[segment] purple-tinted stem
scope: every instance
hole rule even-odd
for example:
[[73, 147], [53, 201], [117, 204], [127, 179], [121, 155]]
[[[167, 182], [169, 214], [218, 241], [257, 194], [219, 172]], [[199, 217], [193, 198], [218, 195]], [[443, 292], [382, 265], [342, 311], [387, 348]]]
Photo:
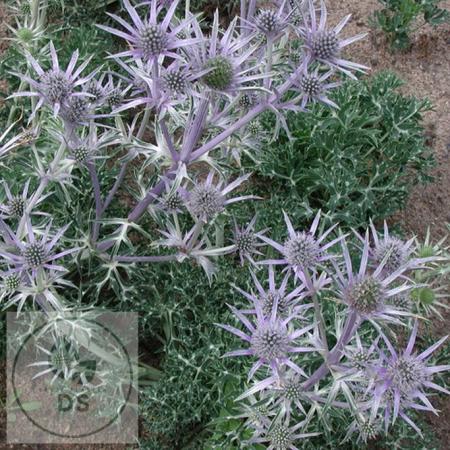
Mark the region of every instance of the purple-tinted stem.
[[[271, 104], [279, 100], [281, 96], [290, 89], [309, 61], [306, 57], [304, 62], [278, 90], [276, 94], [274, 94], [270, 97], [268, 102], [256, 106], [240, 119], [235, 124], [228, 128], [195, 151], [187, 150], [188, 146], [184, 144], [180, 160], [187, 163], [191, 163], [195, 161], [203, 155], [213, 149], [230, 136], [248, 123], [260, 114], [270, 108]], [[163, 191], [166, 185], [162, 178], [147, 194], [144, 199], [139, 202], [127, 217], [130, 222], [137, 222], [145, 212], [147, 208]], [[167, 179], [175, 179], [178, 164], [174, 163], [167, 171], [163, 178]], [[109, 240], [99, 243], [98, 250], [105, 251], [114, 245], [114, 240]], [[202, 130], [197, 130], [197, 139], [200, 138]]]
[[250, 0], [247, 15], [247, 21], [252, 22], [252, 20], [254, 17], [256, 6], [256, 0]]
[[113, 199], [123, 180], [125, 176], [128, 163], [126, 161], [122, 166], [120, 170], [119, 174], [112, 188], [108, 194], [104, 202], [102, 209], [102, 214], [104, 213], [110, 204]]
[[99, 235], [100, 225], [100, 221], [102, 214], [102, 205], [100, 185], [99, 182], [95, 166], [92, 162], [88, 162], [87, 166], [90, 174], [91, 180], [93, 186], [95, 202], [96, 215], [95, 222], [93, 227], [92, 236], [92, 241], [95, 242], [97, 241]]
[[303, 389], [308, 389], [318, 383], [322, 378], [328, 374], [331, 365], [337, 364], [341, 358], [344, 347], [348, 344], [357, 328], [358, 324], [358, 315], [352, 310], [345, 324], [343, 332], [336, 345], [330, 353], [328, 358], [311, 376], [303, 385]]
[[169, 132], [164, 118], [162, 118], [159, 123], [164, 137], [170, 152], [172, 159], [174, 162], [179, 160], [179, 155], [174, 145], [173, 140], [171, 137]]
[[209, 107], [210, 101], [210, 97], [208, 96], [201, 101], [198, 111], [194, 118], [190, 122], [187, 128], [188, 132], [184, 139], [181, 153], [180, 158], [182, 162], [188, 162], [190, 158], [190, 155], [200, 138], [203, 132]]
[[170, 180], [175, 179], [176, 175], [177, 164], [172, 164], [172, 165], [161, 179], [147, 194], [143, 200], [141, 200], [131, 212], [128, 217], [129, 222], [135, 222], [143, 215], [147, 208], [163, 191], [166, 185], [165, 180], [169, 179]]
[[[271, 96], [266, 103], [259, 104], [252, 109], [244, 116], [231, 126], [196, 150], [192, 154], [189, 162], [193, 162], [208, 152], [213, 149], [230, 136], [248, 123], [260, 114], [270, 108], [271, 104], [275, 103], [284, 94], [290, 89], [299, 75], [304, 69], [305, 64], [304, 62], [277, 91], [277, 93]], [[307, 57], [304, 61], [308, 61]]]

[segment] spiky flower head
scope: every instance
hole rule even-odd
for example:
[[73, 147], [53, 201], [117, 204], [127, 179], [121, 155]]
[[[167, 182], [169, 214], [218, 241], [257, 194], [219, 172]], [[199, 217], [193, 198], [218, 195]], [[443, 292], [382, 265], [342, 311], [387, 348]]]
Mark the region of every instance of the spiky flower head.
[[387, 369], [387, 373], [392, 382], [392, 389], [397, 390], [404, 394], [408, 395], [409, 393], [418, 389], [423, 383], [429, 379], [429, 377], [426, 372], [426, 367], [423, 361], [419, 360], [413, 356], [400, 356], [399, 358], [391, 362]]
[[43, 265], [45, 261], [46, 255], [46, 250], [43, 244], [38, 242], [34, 242], [25, 246], [23, 252], [23, 256], [27, 265], [32, 268], [35, 269]]
[[79, 250], [76, 248], [68, 249], [58, 253], [53, 251], [59, 240], [67, 229], [68, 225], [58, 230], [54, 236], [50, 236], [50, 232], [52, 224], [49, 222], [45, 229], [39, 235], [38, 240], [28, 217], [26, 223], [27, 233], [25, 242], [20, 238], [9, 228], [5, 228], [6, 235], [5, 240], [10, 243], [15, 250], [11, 252], [4, 249], [0, 250], [0, 264], [10, 266], [14, 272], [22, 275], [25, 271], [30, 278], [35, 278], [40, 271], [36, 269], [46, 269], [53, 271], [65, 272], [67, 270], [60, 265], [54, 263], [54, 261]]
[[371, 440], [376, 438], [380, 432], [380, 429], [379, 425], [373, 422], [369, 419], [360, 422], [359, 427], [360, 434], [363, 441], [367, 443], [367, 440]]
[[317, 33], [314, 37], [311, 43], [311, 47], [315, 58], [320, 59], [326, 60], [332, 58], [338, 57], [340, 49], [339, 42], [336, 32], [333, 30], [325, 30], [325, 31]]
[[24, 15], [29, 15], [31, 12], [31, 4], [30, 0], [24, 0], [20, 2], [20, 12]]
[[116, 35], [126, 40], [130, 45], [130, 49], [120, 53], [116, 56], [131, 56], [138, 59], [142, 59], [146, 62], [162, 56], [173, 57], [175, 60], [178, 56], [176, 51], [180, 48], [196, 44], [198, 39], [181, 39], [177, 36], [179, 32], [186, 28], [195, 18], [189, 18], [180, 22], [175, 26], [172, 25], [172, 20], [179, 2], [179, 0], [174, 0], [165, 12], [165, 16], [160, 22], [159, 17], [165, 6], [158, 1], [144, 2], [142, 5], [148, 5], [148, 13], [146, 19], [142, 20], [135, 7], [132, 6], [129, 0], [123, 0], [124, 5], [133, 22], [131, 25], [126, 23], [122, 18], [114, 14], [110, 14], [125, 30], [117, 30], [108, 26], [99, 25], [99, 27], [108, 32]]
[[11, 217], [14, 217], [19, 218], [23, 216], [25, 209], [25, 199], [19, 196], [15, 196], [9, 200], [7, 204], [7, 206], [8, 212]]
[[289, 303], [286, 299], [286, 297], [282, 296], [279, 291], [270, 291], [260, 298], [262, 304], [262, 308], [263, 312], [266, 316], [270, 316], [273, 310], [275, 304], [277, 305], [277, 309], [280, 316], [284, 316], [289, 309]]
[[282, 259], [271, 260], [271, 264], [283, 264], [288, 265], [298, 277], [306, 270], [317, 271], [317, 266], [333, 258], [326, 251], [336, 243], [343, 239], [343, 235], [324, 245], [324, 241], [328, 235], [332, 232], [335, 226], [332, 227], [323, 233], [316, 236], [318, 230], [320, 218], [320, 210], [315, 217], [309, 231], [296, 231], [293, 226], [287, 214], [283, 212], [288, 231], [288, 237], [282, 245], [268, 238], [264, 237], [262, 239], [277, 250], [282, 254]]
[[14, 273], [13, 274], [7, 275], [4, 279], [3, 281], [5, 289], [8, 292], [15, 292], [19, 288], [21, 283], [21, 279], [19, 275]]
[[173, 212], [182, 210], [184, 206], [184, 203], [182, 198], [178, 192], [173, 192], [175, 193], [169, 194], [167, 195], [162, 201], [164, 209], [169, 212]]
[[270, 446], [277, 450], [286, 450], [290, 448], [293, 444], [292, 433], [288, 427], [282, 424], [277, 424], [268, 432], [268, 437], [270, 441]]
[[239, 98], [239, 106], [244, 109], [248, 109], [256, 105], [257, 101], [258, 101], [258, 97], [256, 93], [248, 92], [244, 92]]
[[411, 293], [407, 291], [394, 296], [390, 299], [390, 303], [397, 308], [401, 310], [410, 311], [412, 310], [413, 302], [412, 304]]
[[186, 94], [187, 86], [187, 81], [185, 73], [180, 69], [175, 70], [168, 70], [163, 76], [163, 80], [165, 85], [168, 90], [175, 94]]
[[138, 44], [142, 51], [143, 58], [146, 60], [150, 59], [161, 54], [167, 50], [168, 40], [166, 33], [162, 29], [159, 25], [155, 24], [146, 24], [139, 32], [139, 39]]
[[256, 237], [253, 232], [243, 231], [239, 233], [234, 237], [234, 243], [236, 246], [238, 251], [241, 252], [245, 253], [249, 252], [253, 250], [256, 243]]
[[322, 84], [319, 77], [314, 73], [309, 74], [305, 74], [301, 77], [300, 84], [300, 89], [305, 93], [310, 96], [317, 96], [321, 93], [322, 89]]
[[308, 267], [314, 267], [318, 265], [322, 256], [322, 251], [319, 242], [310, 233], [304, 232], [299, 232], [285, 242], [283, 253], [288, 264], [293, 266]]
[[72, 154], [75, 161], [79, 164], [81, 164], [85, 162], [88, 158], [91, 152], [90, 148], [84, 145], [79, 145], [81, 146], [78, 146], [72, 150]]
[[189, 205], [194, 214], [198, 217], [208, 221], [224, 210], [225, 199], [218, 188], [213, 185], [209, 185], [205, 183], [200, 183], [195, 186], [190, 193], [190, 200]]
[[399, 354], [384, 334], [380, 332], [389, 351], [389, 356], [382, 352], [383, 360], [377, 370], [375, 378], [376, 382], [373, 387], [374, 398], [371, 416], [376, 417], [380, 406], [386, 408], [384, 415], [386, 430], [390, 421], [395, 422], [397, 415], [401, 417], [419, 433], [419, 429], [405, 413], [406, 408], [412, 408], [421, 411], [429, 411], [437, 413], [427, 397], [426, 388], [433, 389], [448, 394], [450, 392], [432, 381], [434, 374], [450, 370], [450, 365], [442, 365], [434, 366], [426, 364], [432, 353], [444, 343], [448, 336], [444, 337], [427, 349], [418, 354], [413, 352], [418, 329], [418, 321], [416, 320], [405, 350]]
[[251, 136], [258, 136], [265, 131], [259, 120], [252, 120], [247, 126], [247, 130]]
[[386, 297], [382, 283], [374, 277], [370, 275], [365, 275], [365, 276], [355, 279], [353, 283], [347, 288], [346, 293], [347, 301], [350, 306], [361, 315], [369, 315], [379, 310], [380, 307], [384, 304]]
[[232, 64], [228, 58], [224, 56], [217, 56], [208, 60], [205, 64], [204, 69], [209, 69], [210, 71], [204, 75], [202, 79], [205, 84], [210, 88], [215, 90], [224, 91], [228, 90], [232, 86], [234, 75], [234, 69]]
[[214, 182], [214, 173], [210, 172], [204, 182], [197, 182], [191, 190], [185, 194], [186, 198], [186, 204], [188, 208], [196, 217], [205, 222], [209, 221], [219, 214], [224, 211], [226, 205], [243, 200], [258, 198], [254, 196], [242, 196], [231, 199], [225, 198], [231, 191], [235, 189], [246, 180], [248, 179], [250, 175], [245, 175], [238, 178], [227, 186], [223, 187], [224, 182], [221, 179], [216, 185]]
[[252, 336], [251, 343], [251, 347], [257, 357], [263, 360], [270, 361], [286, 358], [288, 351], [289, 340], [288, 333], [285, 326], [284, 327], [280, 321], [271, 322], [273, 321], [267, 321], [260, 325]]
[[41, 93], [48, 99], [49, 103], [61, 103], [67, 99], [72, 92], [73, 88], [73, 85], [65, 73], [58, 70], [51, 69], [47, 71], [41, 75], [40, 79], [41, 87], [40, 85]]
[[277, 12], [271, 9], [263, 9], [256, 15], [256, 25], [260, 31], [266, 34], [272, 34], [278, 32], [281, 25]]
[[63, 106], [61, 111], [61, 115], [69, 124], [76, 125], [84, 123], [89, 117], [90, 108], [90, 104], [87, 98], [77, 96], [73, 96]]
[[291, 402], [298, 402], [303, 399], [304, 391], [302, 384], [298, 376], [290, 376], [283, 382], [282, 391], [283, 395], [285, 399]]
[[[366, 230], [365, 237], [357, 235], [363, 242], [362, 252], [358, 272], [354, 273], [353, 265], [348, 246], [345, 241], [341, 242], [344, 259], [346, 274], [342, 273], [342, 268], [332, 261], [336, 271], [335, 280], [339, 290], [339, 296], [344, 303], [361, 318], [368, 319], [378, 318], [399, 323], [398, 316], [405, 316], [405, 311], [401, 311], [391, 303], [391, 299], [395, 296], [408, 291], [414, 287], [403, 274], [411, 267], [407, 265], [402, 266], [395, 273], [386, 273], [383, 262], [375, 267], [369, 264], [371, 247], [369, 240], [369, 230]], [[415, 260], [415, 268], [424, 268], [425, 261]]]
[[364, 370], [366, 369], [368, 364], [371, 360], [371, 355], [366, 351], [361, 349], [353, 353], [352, 356], [351, 361], [354, 367], [358, 370]]
[[90, 99], [95, 102], [101, 99], [105, 96], [105, 88], [102, 86], [100, 81], [93, 79], [88, 82], [86, 88], [86, 92], [91, 95]]
[[123, 95], [121, 90], [116, 88], [109, 92], [106, 99], [109, 106], [113, 109], [121, 105], [121, 104], [123, 100]]
[[385, 267], [387, 271], [394, 272], [407, 263], [410, 253], [409, 249], [401, 239], [389, 236], [378, 242], [373, 251], [373, 261], [379, 264], [386, 258]]
[[339, 39], [339, 34], [350, 18], [350, 14], [346, 17], [337, 25], [333, 28], [328, 27], [327, 22], [327, 13], [324, 0], [320, 0], [320, 21], [317, 17], [315, 4], [314, 0], [307, 0], [309, 15], [305, 14], [304, 22], [304, 26], [298, 29], [302, 38], [304, 39], [304, 46], [311, 59], [327, 65], [332, 69], [336, 69], [341, 71], [350, 77], [355, 78], [353, 71], [358, 71], [363, 72], [369, 68], [350, 61], [344, 60], [340, 55], [342, 49], [348, 45], [361, 39], [367, 35], [362, 34], [343, 40]]

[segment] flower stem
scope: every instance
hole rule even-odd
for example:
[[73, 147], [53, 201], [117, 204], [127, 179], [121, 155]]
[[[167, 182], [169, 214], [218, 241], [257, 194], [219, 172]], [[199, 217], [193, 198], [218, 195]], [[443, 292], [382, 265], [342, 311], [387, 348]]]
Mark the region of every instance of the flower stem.
[[311, 376], [303, 385], [304, 390], [308, 389], [318, 383], [321, 379], [327, 375], [330, 370], [330, 366], [336, 364], [340, 360], [344, 348], [351, 339], [359, 324], [358, 321], [358, 316], [356, 312], [352, 311], [348, 317], [342, 334], [336, 345], [330, 353], [328, 358]]

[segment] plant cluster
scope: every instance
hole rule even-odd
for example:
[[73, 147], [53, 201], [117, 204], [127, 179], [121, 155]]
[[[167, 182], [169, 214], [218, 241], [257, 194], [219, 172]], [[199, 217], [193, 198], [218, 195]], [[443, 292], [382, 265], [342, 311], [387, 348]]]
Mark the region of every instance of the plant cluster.
[[[384, 8], [375, 12], [372, 22], [386, 34], [391, 44], [394, 49], [406, 49], [410, 47], [411, 43], [410, 37], [411, 33], [415, 31], [414, 25], [417, 29], [425, 24], [429, 24], [435, 27], [448, 21], [450, 16], [446, 9], [440, 8], [441, 0], [378, 0]], [[422, 22], [420, 25], [419, 20]]]
[[[312, 204], [281, 215], [280, 203], [271, 198], [271, 209], [264, 211], [264, 196], [252, 191], [251, 173], [242, 173], [244, 158], [259, 162], [260, 135], [268, 134], [259, 118], [266, 112], [274, 115], [275, 138], [297, 137], [302, 126], [289, 127], [292, 112], [305, 118], [305, 128], [315, 126], [326, 140], [337, 129], [323, 127], [320, 120], [338, 118], [340, 103], [350, 103], [349, 94], [332, 94], [342, 77], [354, 79], [367, 68], [344, 57], [344, 48], [365, 36], [342, 37], [349, 15], [333, 27], [329, 25], [324, 1], [279, 1], [275, 7], [259, 7], [254, 0], [240, 2], [240, 14], [224, 26], [216, 11], [209, 25], [174, 0], [123, 1], [124, 10], [97, 27], [105, 36], [113, 35], [119, 43], [100, 64], [75, 48], [68, 55], [45, 37], [48, 1], [32, 0], [23, 20], [31, 33], [26, 40], [14, 30], [15, 50], [23, 57], [10, 72], [19, 82], [9, 99], [11, 110], [0, 141], [0, 163], [5, 170], [0, 201], [0, 298], [5, 310], [24, 311], [39, 309], [62, 318], [67, 311], [85, 311], [96, 307], [143, 311], [142, 335], [152, 341], [153, 350], [139, 370], [153, 381], [142, 390], [141, 416], [148, 432], [144, 443], [151, 448], [198, 447], [198, 430], [210, 435], [212, 444], [225, 420], [231, 427], [218, 446], [291, 449], [315, 444], [322, 433], [332, 437], [336, 417], [350, 417], [346, 437], [364, 441], [391, 427], [400, 418], [420, 432], [408, 414], [409, 409], [436, 411], [428, 398], [430, 389], [448, 393], [435, 379], [450, 367], [430, 359], [445, 338], [423, 350], [414, 350], [419, 323], [413, 319], [425, 295], [412, 295], [424, 286], [441, 295], [434, 285], [446, 256], [439, 246], [426, 252], [412, 240], [404, 242], [385, 229], [380, 233], [372, 223], [365, 234], [343, 235], [335, 223], [325, 225], [319, 208], [324, 204]], [[384, 133], [413, 134], [410, 143], [418, 143], [416, 119], [425, 105], [406, 100], [396, 113], [389, 98], [389, 123]], [[397, 149], [383, 149], [391, 140], [373, 146], [380, 164], [382, 150], [404, 162], [422, 161], [422, 148], [414, 154], [403, 150], [407, 139], [399, 136]], [[400, 324], [411, 328], [411, 337], [402, 351], [392, 342]], [[296, 226], [304, 208], [313, 220], [308, 230]], [[58, 358], [58, 375], [72, 376], [64, 358]], [[66, 335], [65, 348], [77, 347], [76, 335]], [[374, 128], [365, 139], [382, 140]], [[359, 220], [367, 224], [368, 207]], [[250, 215], [249, 208], [259, 209], [260, 215]], [[371, 96], [367, 85], [360, 97]], [[330, 110], [318, 110], [317, 102]]]
[[[263, 139], [255, 156], [259, 163], [249, 163], [257, 173], [270, 178], [272, 185], [281, 189], [287, 188], [305, 210], [321, 208], [326, 211], [330, 223], [338, 222], [343, 226], [364, 227], [370, 218], [376, 221], [383, 220], [403, 206], [413, 183], [430, 181], [427, 173], [434, 162], [431, 150], [425, 143], [424, 131], [421, 125], [422, 114], [432, 108], [428, 101], [403, 96], [395, 91], [403, 84], [395, 74], [387, 72], [375, 75], [369, 80], [360, 82], [350, 81], [335, 90], [330, 98], [339, 105], [338, 111], [319, 104], [311, 106], [309, 113], [289, 113], [287, 119], [290, 126], [290, 136], [282, 131], [276, 141], [270, 142]], [[270, 130], [274, 124], [270, 116], [261, 121], [265, 129]]]

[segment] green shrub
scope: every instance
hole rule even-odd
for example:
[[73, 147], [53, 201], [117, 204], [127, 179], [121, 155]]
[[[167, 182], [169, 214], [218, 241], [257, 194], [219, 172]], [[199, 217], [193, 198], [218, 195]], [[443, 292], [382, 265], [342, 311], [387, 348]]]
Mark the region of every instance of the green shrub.
[[375, 12], [372, 22], [375, 26], [379, 27], [387, 36], [393, 48], [402, 49], [407, 49], [410, 45], [410, 34], [413, 30], [414, 23], [415, 25], [418, 19], [422, 17], [424, 22], [434, 26], [438, 25], [449, 20], [449, 14], [447, 10], [439, 8], [440, 0], [378, 0], [383, 5], [383, 9]]
[[[341, 107], [338, 111], [319, 104], [313, 104], [311, 113], [290, 113], [286, 119], [293, 137], [290, 141], [285, 132], [281, 132], [279, 139], [262, 147], [259, 164], [252, 165], [252, 170], [272, 181], [271, 189], [288, 189], [290, 194], [297, 197], [296, 203], [306, 211], [320, 208], [327, 214], [330, 221], [336, 221], [346, 226], [360, 227], [371, 218], [375, 220], [383, 219], [403, 206], [413, 183], [431, 180], [427, 173], [434, 162], [431, 149], [426, 147], [421, 122], [423, 113], [431, 108], [429, 101], [404, 96], [395, 90], [403, 84], [393, 73], [382, 73], [365, 82], [347, 82], [330, 97]], [[273, 129], [273, 117], [268, 117], [264, 123], [268, 130]]]

